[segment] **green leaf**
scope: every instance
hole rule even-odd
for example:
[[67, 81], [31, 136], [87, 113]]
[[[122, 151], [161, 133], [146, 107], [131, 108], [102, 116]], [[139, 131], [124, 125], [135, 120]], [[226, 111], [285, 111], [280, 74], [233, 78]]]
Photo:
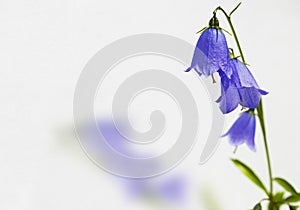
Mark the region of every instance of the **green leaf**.
[[300, 201], [300, 194], [296, 194], [298, 195], [292, 195], [286, 198], [285, 201], [288, 203], [296, 203]]
[[269, 194], [266, 188], [262, 182], [250, 167], [249, 167], [240, 161], [236, 159], [231, 159], [231, 160], [244, 174], [245, 175], [255, 184], [264, 191], [267, 195]]
[[257, 203], [253, 208], [252, 210], [262, 210], [262, 207], [260, 203]]
[[287, 181], [285, 179], [277, 177], [278, 178], [274, 178], [275, 183], [276, 182], [287, 191], [291, 193], [292, 195], [296, 195], [298, 194], [294, 187]]
[[285, 199], [284, 198], [284, 192], [277, 192], [273, 197], [273, 201], [277, 203], [283, 203]]

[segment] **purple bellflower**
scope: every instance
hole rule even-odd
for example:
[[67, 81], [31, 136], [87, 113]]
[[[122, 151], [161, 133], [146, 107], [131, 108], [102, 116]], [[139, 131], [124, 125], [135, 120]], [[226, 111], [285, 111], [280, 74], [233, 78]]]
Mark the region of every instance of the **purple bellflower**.
[[223, 71], [219, 70], [218, 72], [221, 78], [221, 96], [216, 102], [220, 103], [220, 108], [223, 113], [224, 114], [228, 113], [234, 110], [240, 104], [244, 108], [255, 108], [259, 105], [261, 95], [265, 95], [269, 93], [260, 89], [258, 85], [253, 76], [245, 64], [244, 64], [236, 58], [234, 58], [229, 61], [229, 65], [232, 71], [232, 74], [230, 80], [227, 76]]
[[228, 137], [229, 139], [230, 144], [231, 144], [236, 147], [244, 143], [246, 143], [249, 148], [253, 151], [256, 151], [255, 143], [254, 141], [256, 125], [256, 119], [254, 114], [253, 111], [246, 111], [248, 112], [243, 112], [240, 116], [235, 122], [232, 126], [227, 133], [226, 133], [221, 137]]
[[209, 23], [209, 27], [204, 30], [201, 35], [197, 43], [194, 53], [191, 66], [185, 71], [188, 72], [193, 68], [200, 76], [203, 75], [207, 77], [212, 75], [219, 70], [223, 71], [226, 75], [230, 78], [232, 72], [230, 68], [228, 68], [228, 64], [230, 59], [229, 52], [225, 36], [222, 30], [219, 26], [218, 19], [214, 16]]

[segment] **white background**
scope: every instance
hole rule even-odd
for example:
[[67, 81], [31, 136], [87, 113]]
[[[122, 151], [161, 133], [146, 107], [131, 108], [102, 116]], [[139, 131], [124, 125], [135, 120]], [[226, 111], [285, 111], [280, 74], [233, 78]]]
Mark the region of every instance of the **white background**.
[[[213, 9], [221, 4], [227, 11], [234, 7], [239, 1], [227, 1], [190, 0], [186, 1], [172, 0], [159, 1], [117, 0], [106, 1], [60, 0], [47, 1], [37, 0], [18, 1], [0, 0], [0, 128], [0, 209], [33, 209], [107, 209], [161, 209], [133, 199], [129, 199], [126, 191], [116, 180], [93, 164], [82, 151], [72, 131], [73, 121], [72, 110], [73, 95], [77, 80], [84, 66], [97, 51], [117, 39], [130, 35], [148, 32], [169, 34], [195, 44], [199, 36], [194, 33], [207, 25]], [[298, 166], [300, 141], [299, 136], [300, 101], [299, 96], [299, 72], [300, 47], [299, 14], [300, 4], [297, 0], [275, 1], [245, 1], [235, 14], [233, 20], [247, 60], [253, 73], [262, 87], [270, 92], [264, 99], [267, 128], [273, 165], [274, 173], [287, 178], [300, 189], [300, 171]], [[260, 131], [258, 128], [256, 139], [258, 151], [254, 153], [244, 146], [239, 149], [236, 155], [231, 154], [233, 149], [227, 142], [223, 140], [214, 156], [204, 166], [198, 165], [201, 144], [197, 145], [188, 158], [175, 170], [185, 174], [191, 184], [190, 202], [184, 210], [205, 209], [217, 210], [217, 207], [208, 207], [206, 196], [210, 193], [219, 209], [248, 209], [263, 197], [262, 193], [239, 172], [230, 162], [228, 158], [236, 156], [254, 167], [257, 172], [267, 181], [266, 164]], [[236, 113], [227, 117], [229, 126], [236, 117]], [[224, 19], [220, 17], [222, 28], [230, 29]]]

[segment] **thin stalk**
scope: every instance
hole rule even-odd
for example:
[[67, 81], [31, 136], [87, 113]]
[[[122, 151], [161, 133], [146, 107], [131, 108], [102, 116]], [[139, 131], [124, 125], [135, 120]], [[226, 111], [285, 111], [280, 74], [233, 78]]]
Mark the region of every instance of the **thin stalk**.
[[[269, 198], [272, 199], [273, 193], [273, 179], [271, 165], [270, 154], [268, 146], [266, 133], [264, 117], [263, 112], [262, 98], [257, 108], [258, 117], [260, 122], [261, 127], [264, 141], [264, 144], [266, 155], [268, 167], [268, 171], [270, 182], [270, 187]], [[230, 15], [228, 15], [224, 9], [220, 7], [217, 7], [214, 11], [214, 15], [219, 9], [224, 14], [228, 22], [230, 27], [236, 43], [242, 60], [245, 65], [246, 65], [245, 57], [244, 56], [237, 36], [233, 25], [231, 19], [231, 14], [235, 11], [240, 4], [230, 13]]]
[[267, 159], [269, 175], [270, 183], [270, 195], [272, 198], [273, 192], [273, 179], [271, 165], [270, 155], [268, 146], [266, 132], [264, 116], [263, 109], [262, 99], [261, 99], [259, 104], [257, 108], [257, 111], [260, 122], [261, 127], [264, 141], [265, 150]]
[[242, 51], [241, 46], [236, 33], [231, 20], [231, 16], [228, 15], [223, 8], [219, 7], [214, 11], [214, 13], [218, 11], [216, 10], [218, 10], [222, 11], [226, 18], [229, 24], [233, 35], [237, 45], [241, 58], [243, 62], [244, 63], [246, 64], [244, 56]]

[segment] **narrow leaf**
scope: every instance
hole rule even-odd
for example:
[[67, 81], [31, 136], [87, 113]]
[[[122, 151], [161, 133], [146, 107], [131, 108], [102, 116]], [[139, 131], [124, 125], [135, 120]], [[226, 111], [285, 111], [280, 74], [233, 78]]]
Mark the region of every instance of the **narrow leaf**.
[[275, 183], [276, 182], [287, 191], [291, 193], [293, 195], [297, 195], [297, 191], [295, 189], [289, 182], [282, 178], [276, 177], [278, 178], [274, 178]]
[[286, 198], [285, 201], [288, 203], [295, 203], [300, 202], [300, 195], [299, 194], [297, 195], [292, 195]]
[[268, 192], [266, 188], [262, 182], [250, 167], [249, 167], [240, 161], [236, 159], [231, 159], [232, 161], [244, 174], [245, 175], [255, 184], [260, 188], [268, 195]]
[[259, 203], [255, 205], [253, 209], [254, 210], [262, 210], [262, 207], [260, 203]]

